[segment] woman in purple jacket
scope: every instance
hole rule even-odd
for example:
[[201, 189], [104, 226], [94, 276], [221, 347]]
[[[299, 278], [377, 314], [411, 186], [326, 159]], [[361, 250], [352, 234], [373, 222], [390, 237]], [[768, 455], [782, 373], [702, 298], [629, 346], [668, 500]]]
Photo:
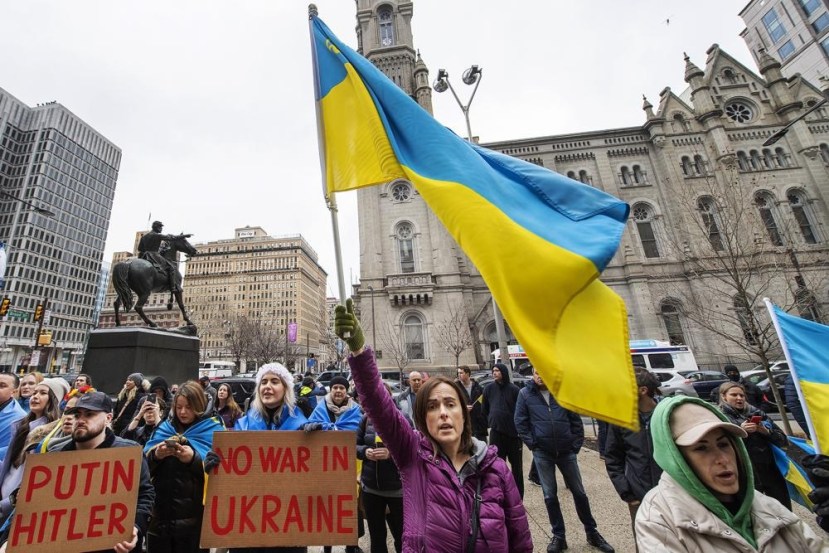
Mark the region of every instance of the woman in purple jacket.
[[460, 552], [521, 553], [534, 550], [526, 513], [513, 477], [505, 462], [498, 457], [495, 449], [472, 437], [471, 423], [463, 394], [451, 379], [435, 376], [424, 383], [416, 398], [413, 417], [417, 430], [412, 429], [383, 386], [372, 350], [364, 348], [363, 334], [349, 298], [346, 305], [336, 307], [335, 331], [349, 346], [352, 353], [349, 362], [362, 405], [383, 439], [402, 476], [404, 512], [403, 552], [456, 553]]

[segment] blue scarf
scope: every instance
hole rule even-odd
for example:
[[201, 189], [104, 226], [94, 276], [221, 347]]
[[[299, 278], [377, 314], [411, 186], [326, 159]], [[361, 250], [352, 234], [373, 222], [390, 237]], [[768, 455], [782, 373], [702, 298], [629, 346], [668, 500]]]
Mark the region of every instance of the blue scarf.
[[325, 401], [321, 401], [314, 410], [309, 419], [310, 422], [320, 422], [323, 426], [323, 430], [356, 431], [360, 424], [362, 417], [362, 413], [361, 408], [357, 405], [343, 412], [335, 422], [331, 421], [330, 415]]
[[236, 430], [300, 430], [308, 420], [304, 415], [300, 409], [295, 407], [291, 413], [287, 406], [283, 406], [279, 419], [276, 424], [265, 421], [259, 412], [252, 408], [248, 410], [247, 414], [237, 421], [234, 428]]
[[5, 457], [6, 453], [13, 435], [16, 429], [16, 422], [26, 416], [26, 413], [15, 399], [11, 399], [5, 407], [0, 412], [0, 463]]
[[203, 461], [208, 453], [212, 449], [214, 432], [224, 430], [223, 424], [220, 418], [216, 417], [206, 417], [189, 427], [181, 435], [176, 431], [172, 423], [167, 419], [157, 427], [153, 434], [144, 447], [144, 455], [148, 454], [151, 450], [159, 445], [167, 439], [174, 437], [181, 436], [186, 438], [190, 446], [198, 453]]

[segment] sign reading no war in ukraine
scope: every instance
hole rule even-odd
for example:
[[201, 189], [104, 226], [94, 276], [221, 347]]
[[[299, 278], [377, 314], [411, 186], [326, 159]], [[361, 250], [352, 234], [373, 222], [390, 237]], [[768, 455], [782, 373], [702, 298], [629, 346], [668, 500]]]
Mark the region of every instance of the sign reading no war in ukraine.
[[209, 474], [201, 537], [201, 547], [258, 547], [357, 544], [356, 501], [355, 434], [351, 432], [317, 432], [256, 431], [252, 432], [219, 432], [214, 435], [214, 449], [221, 461]]
[[51, 453], [27, 456], [22, 484], [18, 495], [15, 514], [8, 542], [8, 550], [30, 553], [77, 553], [93, 550], [109, 550], [118, 542], [132, 540], [142, 460], [141, 447], [127, 447]]

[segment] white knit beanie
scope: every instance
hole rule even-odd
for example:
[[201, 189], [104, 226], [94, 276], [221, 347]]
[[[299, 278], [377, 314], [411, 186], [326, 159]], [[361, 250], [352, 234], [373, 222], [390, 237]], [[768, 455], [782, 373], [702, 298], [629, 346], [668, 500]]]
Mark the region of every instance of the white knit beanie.
[[260, 367], [256, 375], [256, 384], [258, 388], [264, 375], [271, 373], [276, 375], [282, 380], [285, 387], [288, 388], [292, 386], [293, 381], [293, 377], [289, 370], [280, 363], [276, 362], [266, 364]]

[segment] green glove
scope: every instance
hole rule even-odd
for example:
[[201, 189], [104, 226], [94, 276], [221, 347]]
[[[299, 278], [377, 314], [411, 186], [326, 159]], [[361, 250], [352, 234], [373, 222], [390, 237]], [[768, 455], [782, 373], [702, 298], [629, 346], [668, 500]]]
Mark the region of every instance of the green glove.
[[335, 313], [334, 330], [335, 334], [346, 342], [352, 352], [362, 349], [365, 343], [363, 331], [354, 313], [353, 304], [353, 300], [348, 298], [345, 306], [339, 304], [335, 309]]

